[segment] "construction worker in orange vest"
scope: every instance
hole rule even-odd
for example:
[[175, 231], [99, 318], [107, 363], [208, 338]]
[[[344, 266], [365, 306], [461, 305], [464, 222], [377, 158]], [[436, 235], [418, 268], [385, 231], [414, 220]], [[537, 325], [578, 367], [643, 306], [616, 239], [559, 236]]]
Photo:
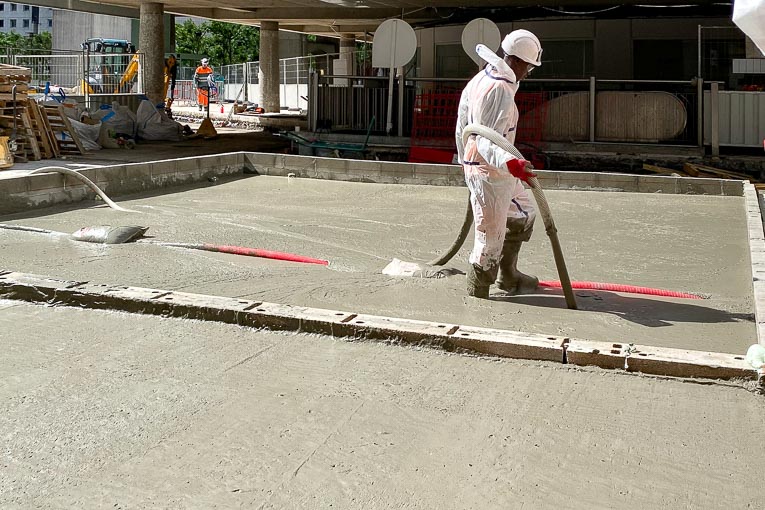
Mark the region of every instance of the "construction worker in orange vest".
[[200, 112], [207, 106], [209, 101], [210, 89], [212, 88], [211, 79], [214, 70], [209, 65], [209, 58], [201, 58], [201, 65], [196, 68], [193, 79], [197, 89], [198, 107]]

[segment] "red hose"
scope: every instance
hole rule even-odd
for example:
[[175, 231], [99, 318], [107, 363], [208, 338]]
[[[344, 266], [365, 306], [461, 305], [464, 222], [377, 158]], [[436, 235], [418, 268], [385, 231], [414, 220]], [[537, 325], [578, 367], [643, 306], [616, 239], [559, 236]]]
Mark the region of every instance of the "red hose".
[[324, 265], [328, 265], [328, 261], [289, 253], [237, 246], [207, 244], [166, 242], [150, 240], [139, 240], [138, 242], [165, 246], [232, 254], [265, 258], [304, 263]]
[[304, 263], [324, 265], [328, 265], [328, 261], [289, 253], [237, 246], [220, 245], [202, 244], [202, 250], [233, 254], [265, 258]]
[[[652, 288], [618, 284], [577, 281], [571, 281], [572, 289], [593, 290], [601, 290], [626, 293], [642, 294], [668, 297], [694, 299], [703, 299], [703, 297], [695, 294]], [[539, 281], [539, 287], [556, 288], [561, 288], [561, 283], [558, 281]]]

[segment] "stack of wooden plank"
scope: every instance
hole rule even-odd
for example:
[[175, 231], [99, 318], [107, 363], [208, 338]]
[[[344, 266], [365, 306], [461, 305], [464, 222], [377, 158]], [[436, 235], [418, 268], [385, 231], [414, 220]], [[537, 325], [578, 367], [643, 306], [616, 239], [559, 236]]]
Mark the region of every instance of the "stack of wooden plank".
[[672, 169], [654, 165], [647, 164], [643, 164], [643, 169], [656, 175], [674, 175], [684, 177], [695, 177], [725, 179], [742, 180], [747, 180], [754, 183], [761, 181], [756, 177], [738, 172], [725, 170], [706, 165], [684, 162], [682, 169]]
[[27, 68], [0, 64], [0, 136], [9, 137], [9, 148], [13, 153], [14, 161], [22, 162], [59, 157], [63, 154], [81, 154], [85, 152], [61, 105], [51, 106], [42, 106], [27, 96], [30, 89], [31, 71]]

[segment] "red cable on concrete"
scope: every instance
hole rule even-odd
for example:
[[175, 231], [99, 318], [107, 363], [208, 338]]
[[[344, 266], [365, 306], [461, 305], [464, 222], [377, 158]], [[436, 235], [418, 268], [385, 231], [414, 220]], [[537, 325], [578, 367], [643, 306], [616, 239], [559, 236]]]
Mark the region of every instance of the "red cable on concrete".
[[[694, 299], [704, 299], [703, 297], [695, 294], [652, 288], [628, 285], [607, 283], [578, 281], [571, 281], [572, 289], [589, 290], [600, 290], [627, 293], [653, 295], [657, 296], [668, 297]], [[554, 288], [561, 288], [561, 283], [558, 281], [539, 281], [539, 287]]]
[[328, 261], [289, 253], [237, 246], [187, 243], [178, 243], [154, 241], [148, 241], [148, 244], [155, 244], [165, 246], [202, 250], [207, 251], [265, 258], [287, 261], [313, 264], [324, 265], [328, 265]]

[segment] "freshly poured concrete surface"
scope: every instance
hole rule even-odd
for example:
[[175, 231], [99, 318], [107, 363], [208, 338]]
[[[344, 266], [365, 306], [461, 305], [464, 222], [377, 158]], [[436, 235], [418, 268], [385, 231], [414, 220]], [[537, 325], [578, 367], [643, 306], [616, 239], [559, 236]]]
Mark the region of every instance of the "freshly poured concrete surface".
[[[756, 339], [743, 197], [731, 197], [564, 191], [547, 192], [572, 279], [638, 285], [709, 294], [709, 300], [687, 300], [598, 292], [577, 292], [580, 311], [567, 310], [560, 292], [550, 291], [533, 296], [511, 297], [495, 290], [491, 302], [466, 298], [464, 275], [441, 279], [390, 278], [379, 272], [393, 257], [424, 262], [451, 244], [462, 221], [466, 191], [462, 188], [368, 184], [257, 176], [163, 195], [119, 200], [120, 204], [141, 213], [121, 213], [102, 207], [38, 211], [28, 218], [0, 218], [5, 222], [69, 232], [91, 225], [145, 225], [157, 240], [239, 245], [291, 252], [331, 260], [327, 267], [138, 244], [113, 246], [88, 244], [22, 232], [0, 231], [0, 268], [67, 279], [192, 292], [381, 315], [491, 327], [598, 340], [743, 354]], [[542, 279], [558, 279], [541, 217], [532, 239], [522, 253], [521, 269], [536, 273]], [[470, 240], [452, 263], [465, 271]]]
[[220, 324], [0, 301], [3, 356], [0, 365], [0, 428], [3, 442], [0, 475], [0, 508], [460, 508], [761, 508], [764, 459], [761, 445], [765, 399], [736, 384], [701, 384], [549, 363], [488, 359], [373, 343], [349, 342], [316, 335], [271, 333]]

